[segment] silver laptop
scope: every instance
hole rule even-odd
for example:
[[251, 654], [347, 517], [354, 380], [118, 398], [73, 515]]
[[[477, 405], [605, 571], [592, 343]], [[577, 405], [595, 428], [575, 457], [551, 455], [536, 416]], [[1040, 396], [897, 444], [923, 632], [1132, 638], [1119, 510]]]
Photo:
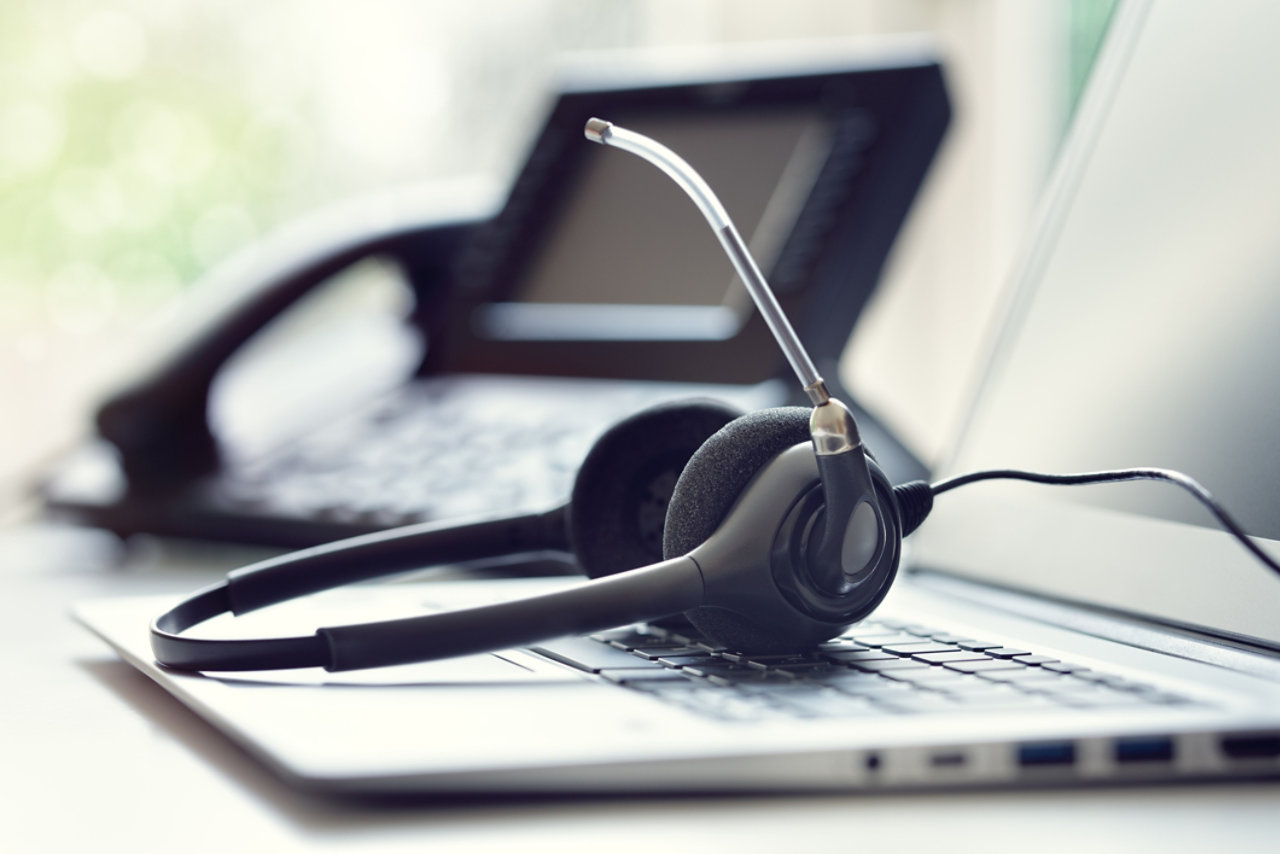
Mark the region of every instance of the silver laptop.
[[[1165, 484], [1126, 484], [1073, 488], [986, 483], [940, 495], [934, 514], [911, 539], [901, 577], [881, 609], [842, 637], [806, 655], [747, 658], [711, 649], [680, 625], [626, 626], [591, 638], [560, 638], [531, 649], [349, 674], [302, 671], [215, 676], [178, 674], [156, 667], [148, 646], [147, 624], [171, 601], [139, 597], [85, 603], [77, 616], [129, 661], [294, 784], [337, 792], [591, 792], [876, 789], [1259, 777], [1280, 775], [1280, 580], [1216, 527], [1192, 501]], [[985, 380], [943, 475], [996, 466], [1064, 472], [1152, 464], [1184, 470], [1208, 485], [1264, 546], [1280, 552], [1280, 383], [1275, 330], [1280, 316], [1280, 173], [1271, 162], [1280, 145], [1280, 96], [1270, 90], [1280, 9], [1271, 4], [1128, 4], [1122, 9], [1069, 143]], [[210, 631], [255, 635], [453, 607], [530, 594], [568, 582], [555, 578], [459, 582], [403, 582], [334, 591], [216, 625]]]

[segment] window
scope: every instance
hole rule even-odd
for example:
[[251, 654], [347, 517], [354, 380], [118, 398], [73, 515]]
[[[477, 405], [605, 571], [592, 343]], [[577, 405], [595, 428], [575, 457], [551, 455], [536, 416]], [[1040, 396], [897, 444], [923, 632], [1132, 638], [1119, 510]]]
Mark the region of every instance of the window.
[[[96, 395], [121, 377], [125, 345], [151, 342], [177, 296], [227, 256], [300, 213], [376, 189], [467, 174], [507, 177], [547, 101], [558, 56], [572, 51], [684, 46], [710, 50], [731, 42], [861, 36], [904, 31], [934, 31], [948, 48], [957, 118], [952, 138], [907, 237], [947, 270], [912, 261], [906, 248], [892, 272], [894, 293], [867, 319], [891, 326], [913, 311], [940, 329], [951, 290], [971, 287], [965, 309], [981, 316], [1034, 197], [1074, 89], [1062, 85], [1065, 67], [1076, 81], [1109, 0], [1022, 4], [983, 0], [805, 0], [784, 4], [762, 0], [577, 0], [377, 3], [120, 0], [114, 3], [22, 0], [0, 5], [0, 336], [0, 447], [16, 449], [0, 458], [0, 485], [82, 432]], [[935, 403], [907, 404], [900, 418], [909, 432], [947, 402], [944, 379], [919, 390]], [[867, 334], [872, 351], [893, 335]]]

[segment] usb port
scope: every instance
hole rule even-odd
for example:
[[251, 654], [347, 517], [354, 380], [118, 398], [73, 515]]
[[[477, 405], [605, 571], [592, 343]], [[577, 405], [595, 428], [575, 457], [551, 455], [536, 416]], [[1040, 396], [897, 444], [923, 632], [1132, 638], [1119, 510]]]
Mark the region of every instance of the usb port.
[[967, 761], [967, 755], [961, 752], [947, 752], [935, 754], [930, 757], [930, 764], [934, 767], [957, 767], [965, 765]]
[[1021, 744], [1018, 748], [1018, 765], [1025, 767], [1069, 766], [1076, 762], [1076, 744], [1071, 741], [1059, 741]]
[[1272, 733], [1257, 733], [1252, 734], [1229, 736], [1222, 737], [1220, 744], [1223, 753], [1231, 759], [1275, 758], [1280, 757], [1280, 734]]
[[1174, 754], [1174, 740], [1169, 737], [1145, 737], [1139, 738], [1118, 739], [1115, 743], [1114, 750], [1114, 758], [1117, 763], [1153, 762], [1167, 762], [1172, 761]]

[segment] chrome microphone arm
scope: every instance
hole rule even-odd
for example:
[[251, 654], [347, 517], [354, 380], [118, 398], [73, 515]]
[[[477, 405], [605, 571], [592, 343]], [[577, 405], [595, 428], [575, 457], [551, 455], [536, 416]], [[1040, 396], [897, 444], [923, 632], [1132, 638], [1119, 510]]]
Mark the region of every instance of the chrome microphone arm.
[[697, 172], [684, 160], [665, 146], [648, 137], [593, 117], [586, 124], [585, 137], [594, 142], [619, 148], [641, 157], [659, 168], [683, 188], [700, 210], [712, 228], [814, 406], [822, 406], [832, 400], [824, 382], [784, 313], [741, 236], [718, 198]]

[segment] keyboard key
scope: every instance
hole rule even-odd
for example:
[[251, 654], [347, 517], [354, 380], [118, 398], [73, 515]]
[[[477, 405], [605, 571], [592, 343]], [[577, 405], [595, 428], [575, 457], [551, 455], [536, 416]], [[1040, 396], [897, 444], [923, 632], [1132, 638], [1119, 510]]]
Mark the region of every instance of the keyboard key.
[[932, 667], [926, 670], [910, 670], [886, 671], [882, 674], [885, 678], [897, 680], [920, 687], [935, 690], [950, 690], [952, 686], [960, 685], [966, 680], [973, 680], [975, 677], [938, 667]]
[[1103, 684], [1068, 676], [1056, 683], [1044, 685], [1040, 692], [1072, 706], [1091, 707], [1142, 705], [1150, 705], [1154, 702], [1151, 694], [1118, 690]]
[[[734, 688], [748, 691], [759, 689], [766, 693], [771, 693], [780, 686], [797, 684], [794, 680], [788, 677], [763, 671], [726, 671], [724, 672], [708, 672], [705, 677], [712, 684], [726, 688]], [[688, 669], [680, 672], [689, 673]]]
[[1044, 670], [1039, 668], [1028, 667], [1019, 670], [1009, 669], [1004, 669], [978, 673], [978, 677], [999, 682], [1022, 684], [1032, 684], [1036, 683], [1055, 684], [1070, 677], [1066, 675]]
[[749, 721], [778, 716], [783, 713], [760, 699], [728, 689], [703, 688], [699, 690], [669, 693], [664, 691], [658, 696], [696, 712], [729, 721]]
[[667, 683], [675, 682], [686, 683], [691, 682], [691, 677], [680, 670], [657, 667], [642, 667], [640, 668], [610, 668], [599, 671], [599, 675], [607, 681], [633, 688], [640, 688], [660, 682]]
[[890, 710], [903, 713], [920, 713], [953, 712], [964, 707], [957, 699], [947, 695], [932, 692], [914, 691], [882, 699], [878, 701]]
[[708, 677], [714, 676], [721, 677], [723, 681], [743, 681], [768, 675], [764, 672], [744, 665], [720, 660], [711, 660], [705, 662], [687, 664], [678, 669], [688, 675]]
[[689, 665], [707, 664], [716, 662], [721, 660], [718, 656], [705, 652], [698, 651], [693, 653], [665, 655], [655, 660], [657, 663], [670, 667], [683, 667]]
[[704, 655], [708, 654], [706, 650], [698, 647], [682, 643], [658, 644], [653, 644], [651, 637], [649, 644], [635, 647], [630, 649], [631, 654], [646, 660], [657, 660], [676, 655]]
[[780, 708], [772, 704], [741, 697], [733, 698], [716, 698], [716, 703], [708, 703], [705, 708], [696, 709], [724, 721], [758, 721], [768, 719], [793, 719], [796, 712]]
[[1050, 697], [1066, 705], [1084, 708], [1095, 708], [1133, 706], [1147, 706], [1152, 705], [1152, 701], [1142, 694], [1100, 688], [1095, 691], [1074, 691], [1070, 693], [1062, 694], [1055, 692], [1046, 692], [1046, 696]]
[[823, 684], [844, 694], [853, 694], [857, 697], [866, 697], [874, 699], [886, 697], [892, 697], [905, 691], [912, 691], [916, 690], [909, 682], [883, 679], [874, 673], [863, 673], [864, 676], [876, 676], [876, 680], [840, 680], [824, 681]]
[[1046, 670], [1063, 673], [1086, 673], [1091, 672], [1089, 668], [1060, 661], [1055, 662], [1042, 662], [1039, 666]]
[[944, 668], [937, 668], [953, 674], [956, 678], [951, 681], [944, 680], [922, 681], [921, 684], [932, 689], [954, 694], [990, 693], [994, 691], [1009, 690], [1009, 684], [999, 682], [973, 674], [964, 674], [953, 671], [948, 671]]
[[777, 655], [751, 655], [746, 659], [749, 664], [761, 667], [784, 667], [796, 665], [825, 664], [823, 659], [813, 655], [793, 655], [779, 654]]
[[898, 644], [917, 643], [928, 639], [919, 636], [903, 633], [878, 634], [874, 635], [854, 634], [847, 636], [856, 643], [869, 647], [881, 648]]
[[844, 666], [824, 661], [819, 662], [813, 662], [797, 663], [769, 668], [769, 671], [792, 676], [798, 678], [805, 678], [814, 677], [821, 678], [822, 674], [836, 670], [847, 670]]
[[912, 657], [925, 662], [933, 664], [954, 661], [967, 661], [986, 660], [985, 655], [979, 652], [956, 650], [955, 651], [923, 653], [914, 655]]
[[928, 634], [933, 640], [944, 643], [957, 644], [967, 642], [971, 643], [976, 641], [968, 636], [944, 632], [935, 632]]
[[607, 643], [620, 649], [627, 650], [633, 649], [637, 645], [654, 642], [654, 637], [650, 634], [631, 628], [624, 628], [594, 634], [589, 637], [594, 640]]
[[1039, 665], [1059, 663], [1058, 660], [1046, 655], [1034, 654], [1024, 654], [1016, 657], [1019, 662], [1028, 665]]
[[980, 711], [993, 711], [1000, 710], [1019, 711], [1061, 709], [1061, 705], [1048, 696], [1027, 694], [1020, 692], [1010, 692], [1008, 693], [984, 693], [964, 694], [959, 696], [960, 705], [967, 710]]
[[1195, 704], [1198, 702], [1190, 698], [1175, 694], [1161, 691], [1153, 691], [1151, 692], [1144, 692], [1140, 695], [1152, 704], [1163, 705], [1180, 705]]
[[1026, 667], [1015, 660], [995, 660], [989, 659], [976, 661], [959, 661], [944, 663], [943, 667], [965, 673], [975, 673], [995, 670], [1020, 669]]
[[839, 663], [850, 663], [872, 661], [897, 660], [898, 656], [891, 653], [875, 650], [868, 649], [849, 652], [824, 653], [824, 657], [831, 661]]
[[955, 644], [962, 649], [973, 651], [980, 651], [1002, 647], [1002, 644], [992, 642], [976, 640], [960, 640]]
[[783, 689], [772, 694], [770, 698], [780, 707], [793, 710], [805, 717], [840, 717], [884, 714], [883, 709], [868, 697], [860, 697], [817, 686], [795, 686], [790, 689]]
[[837, 639], [819, 645], [817, 649], [817, 654], [823, 654], [850, 651], [864, 651], [871, 648], [855, 643], [851, 640]]
[[718, 677], [710, 677], [720, 684], [732, 684], [734, 688], [747, 693], [772, 696], [781, 692], [796, 689], [812, 690], [821, 687], [824, 683], [813, 683], [777, 673], [757, 670], [748, 675], [744, 675], [740, 678], [736, 677], [731, 680]]
[[[645, 666], [644, 660], [612, 646], [586, 637], [565, 637], [544, 643], [532, 648], [535, 652], [585, 672], [597, 672], [611, 667], [632, 669]], [[655, 668], [660, 666], [654, 663]]]
[[819, 676], [810, 676], [804, 681], [824, 685], [835, 689], [852, 693], [874, 693], [880, 691], [892, 691], [901, 690], [903, 683], [894, 681], [878, 673], [858, 670], [847, 669], [839, 671], [824, 673]]
[[932, 665], [908, 659], [892, 659], [881, 661], [864, 661], [858, 662], [854, 665], [857, 669], [869, 672], [880, 672], [915, 671], [929, 669]]
[[984, 650], [986, 655], [996, 658], [1004, 659], [1031, 655], [1031, 653], [1026, 650], [1004, 647], [998, 647]]
[[877, 617], [865, 619], [861, 621], [851, 628], [851, 630], [863, 630], [865, 631], [873, 629], [892, 630], [900, 630], [907, 624], [900, 620]]
[[885, 645], [879, 648], [883, 651], [901, 655], [912, 655], [930, 653], [943, 653], [960, 651], [953, 645], [941, 643], [934, 641], [921, 641], [912, 643]]
[[[679, 702], [692, 695], [712, 694], [725, 692], [725, 689], [716, 687], [704, 679], [686, 676], [679, 671], [667, 670], [662, 672], [669, 674], [669, 678], [631, 679], [625, 681], [626, 687], [652, 694], [670, 700]], [[609, 678], [607, 672], [604, 678]]]
[[[1058, 678], [1052, 682], [1052, 690], [1059, 693], [1074, 692], [1091, 692], [1101, 690], [1112, 690], [1107, 687], [1090, 680], [1077, 677], [1071, 674], [1054, 674]], [[1040, 669], [1030, 669], [1026, 671], [1030, 673], [1039, 672], [1047, 672]]]
[[1104, 674], [1085, 674], [1083, 678], [1088, 678], [1097, 683], [1103, 684], [1115, 689], [1127, 691], [1155, 691], [1155, 686], [1148, 684], [1135, 682], [1122, 677]]

